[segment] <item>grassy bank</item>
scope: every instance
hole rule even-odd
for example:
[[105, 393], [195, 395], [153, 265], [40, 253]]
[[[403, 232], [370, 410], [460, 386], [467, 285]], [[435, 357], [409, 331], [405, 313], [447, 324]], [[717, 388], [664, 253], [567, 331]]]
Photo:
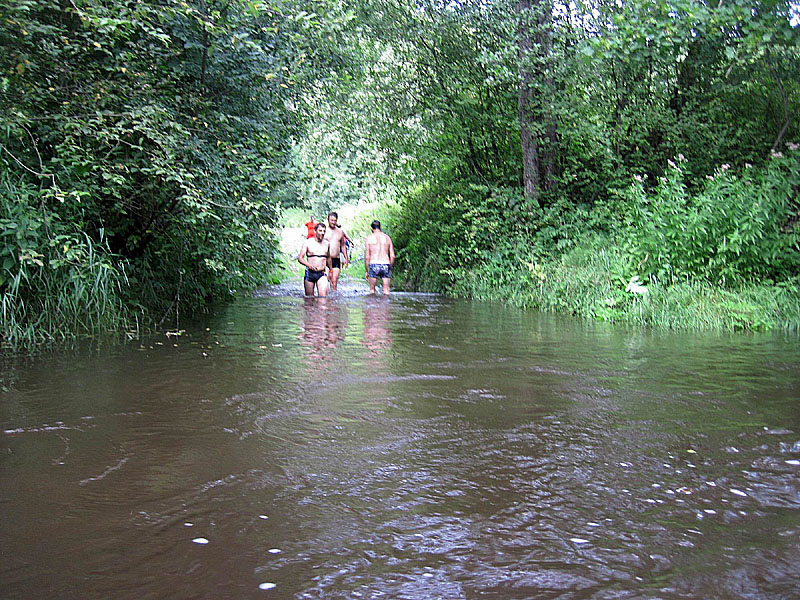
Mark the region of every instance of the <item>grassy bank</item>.
[[539, 262], [517, 262], [514, 267], [498, 257], [490, 257], [482, 264], [470, 270], [459, 270], [452, 275], [451, 293], [457, 296], [500, 301], [520, 307], [573, 315], [583, 318], [671, 329], [696, 330], [769, 330], [800, 331], [800, 281], [776, 283], [767, 281], [725, 288], [698, 281], [651, 282], [644, 286], [633, 274], [635, 268], [619, 248], [606, 246], [602, 237], [557, 258], [544, 259]]
[[398, 271], [408, 289], [441, 292], [462, 297], [497, 300], [522, 307], [575, 315], [585, 318], [663, 328], [697, 330], [771, 330], [800, 331], [800, 205], [796, 196], [800, 185], [800, 146], [791, 145], [788, 154], [774, 153], [762, 166], [733, 169], [726, 165], [699, 181], [686, 173], [686, 160], [679, 154], [655, 183], [636, 175], [628, 186], [595, 203], [579, 203], [570, 198], [555, 198], [541, 206], [523, 197], [517, 188], [490, 187], [470, 180], [447, 178], [419, 186], [407, 194], [398, 223]]

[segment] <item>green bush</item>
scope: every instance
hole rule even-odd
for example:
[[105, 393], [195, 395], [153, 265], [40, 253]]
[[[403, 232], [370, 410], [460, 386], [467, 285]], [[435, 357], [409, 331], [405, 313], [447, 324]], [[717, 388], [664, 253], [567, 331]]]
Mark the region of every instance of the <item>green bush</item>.
[[398, 266], [407, 285], [414, 289], [429, 291], [447, 291], [478, 264], [512, 261], [516, 259], [516, 245], [531, 218], [526, 204], [517, 191], [504, 188], [492, 188], [467, 181], [454, 180], [416, 188], [401, 205], [395, 244], [398, 248]]
[[800, 266], [800, 229], [796, 224], [800, 204], [795, 197], [800, 186], [800, 165], [794, 152], [787, 157], [777, 153], [763, 168], [750, 167], [737, 174], [725, 164], [707, 179], [701, 191], [692, 198], [687, 192], [680, 157], [678, 163], [673, 163], [651, 193], [646, 192], [642, 181], [635, 182], [625, 195], [626, 226], [624, 232], [626, 247], [641, 265], [641, 275], [652, 281], [673, 282], [699, 279], [721, 285], [739, 284], [749, 281], [765, 280], [782, 281], [797, 273]]
[[[0, 117], [0, 171], [6, 175], [7, 211], [17, 211], [11, 204], [26, 195], [20, 210], [42, 229], [36, 248], [44, 267], [35, 262], [10, 267], [20, 279], [14, 303], [24, 302], [26, 316], [18, 322], [45, 326], [50, 314], [35, 315], [43, 302], [22, 291], [58, 279], [56, 247], [47, 246], [59, 235], [67, 235], [74, 260], [90, 271], [73, 281], [114, 273], [125, 292], [112, 295], [127, 300], [133, 313], [145, 308], [152, 321], [158, 323], [162, 315], [200, 311], [216, 300], [264, 283], [279, 263], [275, 233], [279, 190], [287, 188], [290, 135], [298, 129], [294, 111], [287, 108], [294, 93], [280, 67], [297, 52], [287, 29], [270, 26], [277, 16], [268, 7], [234, 3], [227, 8], [206, 3], [112, 2], [53, 3], [45, 0], [0, 1], [0, 47], [0, 93], [4, 102]], [[95, 325], [75, 323], [78, 334]], [[89, 312], [95, 300], [85, 296]], [[54, 334], [48, 325], [41, 336]]]

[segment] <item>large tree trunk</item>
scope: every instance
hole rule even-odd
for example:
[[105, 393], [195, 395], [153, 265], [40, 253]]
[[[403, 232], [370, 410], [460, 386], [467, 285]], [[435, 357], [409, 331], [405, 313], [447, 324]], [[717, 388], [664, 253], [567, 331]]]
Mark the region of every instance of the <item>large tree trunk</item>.
[[520, 86], [518, 100], [518, 116], [521, 134], [524, 194], [531, 201], [540, 203], [541, 191], [552, 189], [557, 174], [556, 167], [557, 131], [551, 111], [547, 109], [548, 101], [546, 97], [547, 91], [553, 92], [553, 82], [548, 67], [552, 52], [552, 7], [549, 0], [519, 0], [517, 6], [519, 27], [518, 50], [520, 69]]
[[[518, 104], [518, 117], [520, 125], [523, 173], [524, 196], [533, 202], [539, 203], [540, 177], [539, 146], [534, 123], [535, 118], [530, 108], [533, 104], [532, 75], [528, 72], [523, 72], [521, 77]], [[520, 43], [521, 48], [523, 43], [522, 39]]]
[[553, 21], [551, 0], [539, 0], [539, 17], [535, 40], [538, 45], [542, 63], [543, 97], [542, 102], [545, 140], [542, 146], [542, 181], [543, 189], [548, 190], [554, 188], [558, 174], [557, 151], [557, 130], [552, 101], [555, 97], [556, 91], [553, 74], [552, 29]]

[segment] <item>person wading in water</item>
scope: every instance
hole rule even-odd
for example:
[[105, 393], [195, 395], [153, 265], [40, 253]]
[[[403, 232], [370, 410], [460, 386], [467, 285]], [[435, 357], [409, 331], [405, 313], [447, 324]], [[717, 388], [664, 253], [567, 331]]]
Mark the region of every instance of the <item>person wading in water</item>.
[[374, 220], [371, 225], [372, 233], [366, 238], [365, 247], [365, 262], [366, 276], [370, 285], [370, 293], [374, 294], [378, 277], [382, 278], [383, 293], [389, 296], [391, 272], [395, 259], [395, 254], [391, 237], [381, 231], [380, 221]]
[[304, 291], [306, 296], [313, 296], [315, 287], [319, 297], [327, 296], [328, 290], [328, 282], [325, 270], [331, 266], [330, 243], [324, 239], [326, 228], [324, 223], [317, 223], [315, 227], [315, 236], [306, 240], [303, 245], [296, 260], [306, 267], [304, 279]]
[[[338, 283], [341, 268], [346, 268], [349, 262], [349, 258], [347, 248], [344, 242], [346, 235], [343, 230], [338, 224], [338, 215], [335, 211], [328, 214], [328, 228], [324, 238], [330, 242], [331, 267], [330, 270], [330, 286], [332, 291], [337, 291]], [[343, 265], [340, 261], [340, 251], [344, 257]]]

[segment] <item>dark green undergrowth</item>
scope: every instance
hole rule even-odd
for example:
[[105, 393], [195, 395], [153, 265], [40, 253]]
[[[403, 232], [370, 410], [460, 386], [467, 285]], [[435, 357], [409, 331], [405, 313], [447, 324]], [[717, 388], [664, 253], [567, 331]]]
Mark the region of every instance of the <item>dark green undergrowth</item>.
[[280, 254], [269, 230], [264, 229], [262, 236], [240, 234], [236, 252], [229, 251], [212, 261], [209, 251], [197, 248], [196, 239], [201, 234], [185, 226], [170, 244], [133, 259], [112, 251], [104, 229], [87, 228], [86, 223], [66, 218], [47, 207], [53, 193], [12, 177], [0, 168], [0, 346], [9, 349], [22, 349], [104, 335], [133, 337], [145, 330], [161, 327], [178, 328], [186, 318], [234, 295], [237, 290], [248, 290], [269, 281], [277, 282], [281, 267]]
[[135, 330], [138, 326], [179, 328], [186, 317], [208, 311], [215, 304], [268, 281], [280, 266], [276, 229], [281, 191], [290, 188], [291, 137], [303, 128], [291, 100], [296, 91], [286, 81], [283, 65], [292, 62], [298, 51], [292, 39], [292, 25], [276, 27], [277, 15], [267, 7], [250, 3], [165, 3], [146, 0], [128, 4], [103, 0], [74, 3], [0, 0], [0, 99], [0, 297], [3, 309], [0, 344], [11, 347]]
[[130, 284], [124, 259], [110, 252], [106, 238], [95, 240], [70, 223], [45, 210], [38, 189], [13, 181], [0, 172], [0, 342], [11, 347], [27, 346], [108, 331], [119, 332], [138, 328], [143, 313], [129, 297]]

